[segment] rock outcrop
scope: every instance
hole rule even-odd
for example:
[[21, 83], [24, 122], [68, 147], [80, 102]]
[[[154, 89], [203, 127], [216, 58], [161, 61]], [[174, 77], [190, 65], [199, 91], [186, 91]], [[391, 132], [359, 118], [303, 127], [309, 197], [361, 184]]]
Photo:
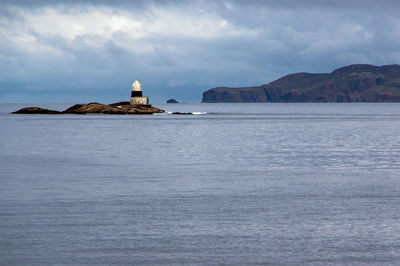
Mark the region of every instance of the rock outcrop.
[[72, 106], [68, 108], [62, 112], [35, 107], [30, 107], [24, 108], [12, 113], [17, 114], [91, 114], [95, 113], [108, 114], [146, 114], [161, 113], [165, 111], [157, 108], [150, 105], [132, 105], [128, 102], [113, 103], [115, 104], [106, 105], [98, 103], [78, 104]]
[[165, 102], [167, 103], [180, 103], [176, 100], [174, 99], [170, 99]]
[[400, 102], [400, 65], [387, 65], [378, 67], [378, 66], [359, 64], [357, 65], [352, 65], [337, 69], [330, 73], [313, 74], [309, 73], [301, 73], [291, 74], [267, 84], [253, 87], [235, 88], [222, 87], [214, 88], [204, 92], [202, 102], [306, 102]]
[[27, 108], [23, 108], [17, 111], [13, 112], [15, 114], [60, 114], [63, 113], [58, 111], [46, 109], [38, 107], [25, 107]]

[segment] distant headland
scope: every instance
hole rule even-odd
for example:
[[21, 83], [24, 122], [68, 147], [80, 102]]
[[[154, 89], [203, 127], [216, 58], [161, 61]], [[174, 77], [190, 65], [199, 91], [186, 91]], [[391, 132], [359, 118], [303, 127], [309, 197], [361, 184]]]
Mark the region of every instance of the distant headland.
[[270, 83], [260, 86], [236, 88], [223, 87], [219, 87], [208, 90], [203, 93], [202, 102], [206, 103], [229, 102], [400, 102], [400, 65], [390, 65], [378, 66], [363, 64], [356, 64], [347, 66], [337, 69], [330, 73], [321, 73], [317, 74], [309, 73], [300, 73], [290, 74], [283, 77]]
[[95, 102], [86, 104], [76, 104], [72, 106], [61, 112], [59, 111], [51, 110], [38, 107], [28, 107], [24, 108], [12, 113], [17, 114], [91, 114], [95, 113], [110, 114], [144, 114], [163, 113], [164, 111], [156, 107], [152, 107], [149, 103], [149, 97], [142, 95], [142, 89], [141, 84], [139, 80], [135, 80], [132, 85], [131, 95], [130, 102], [120, 102], [108, 105], [103, 104]]

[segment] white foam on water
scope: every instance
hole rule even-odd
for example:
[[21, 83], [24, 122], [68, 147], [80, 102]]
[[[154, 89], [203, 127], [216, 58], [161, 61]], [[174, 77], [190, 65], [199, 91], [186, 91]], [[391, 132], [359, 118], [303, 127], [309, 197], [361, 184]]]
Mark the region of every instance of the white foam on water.
[[[166, 111], [163, 113], [155, 114], [158, 115], [172, 115], [175, 113], [170, 111]], [[207, 114], [207, 112], [191, 112], [192, 115], [203, 115]], [[188, 114], [190, 114], [189, 112]]]
[[207, 112], [192, 112], [193, 115], [202, 115], [207, 114]]

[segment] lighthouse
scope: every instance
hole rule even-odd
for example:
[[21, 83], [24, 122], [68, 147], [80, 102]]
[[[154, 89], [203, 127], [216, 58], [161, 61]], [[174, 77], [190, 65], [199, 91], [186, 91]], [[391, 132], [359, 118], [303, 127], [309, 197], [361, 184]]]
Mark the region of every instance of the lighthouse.
[[143, 96], [142, 91], [141, 83], [139, 80], [135, 80], [132, 84], [132, 88], [130, 102], [131, 105], [149, 105], [149, 97]]

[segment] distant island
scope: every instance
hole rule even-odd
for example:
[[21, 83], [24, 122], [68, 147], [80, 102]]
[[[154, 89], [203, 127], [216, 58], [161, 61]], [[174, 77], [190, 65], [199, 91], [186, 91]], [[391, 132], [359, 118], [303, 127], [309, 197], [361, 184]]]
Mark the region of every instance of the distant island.
[[283, 77], [270, 83], [260, 86], [236, 88], [223, 87], [219, 87], [208, 90], [203, 93], [202, 102], [206, 103], [229, 102], [247, 102], [251, 103], [258, 102], [400, 102], [400, 65], [390, 65], [378, 66], [363, 64], [356, 64], [347, 66], [337, 69], [330, 73], [321, 73], [317, 74], [309, 73], [300, 73], [290, 74]]
[[165, 102], [167, 103], [180, 103], [176, 100], [174, 99], [170, 99]]
[[38, 107], [28, 107], [24, 108], [12, 113], [17, 114], [92, 114], [96, 113], [109, 114], [133, 114], [131, 115], [140, 114], [144, 114], [163, 113], [164, 111], [158, 108], [154, 107], [150, 105], [133, 105], [128, 102], [120, 102], [108, 105], [103, 104], [94, 102], [95, 103], [81, 104], [76, 104], [72, 106], [61, 112], [59, 111], [51, 110]]

